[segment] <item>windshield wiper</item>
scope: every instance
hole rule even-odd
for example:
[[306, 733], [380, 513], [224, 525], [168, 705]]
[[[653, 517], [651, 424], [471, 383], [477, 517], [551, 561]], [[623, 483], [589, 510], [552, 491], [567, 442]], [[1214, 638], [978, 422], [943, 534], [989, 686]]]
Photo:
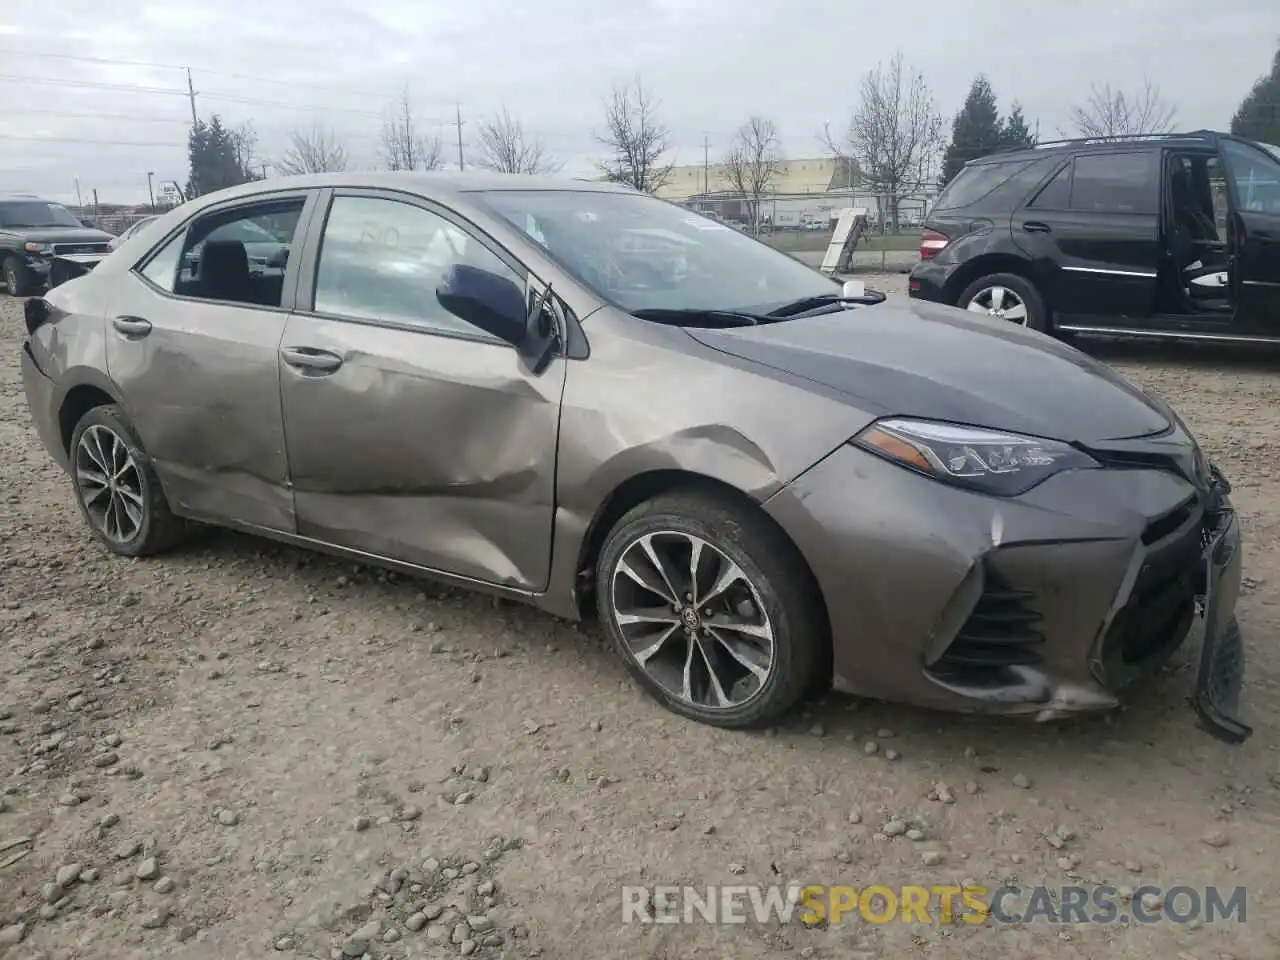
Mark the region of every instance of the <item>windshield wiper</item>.
[[842, 294], [822, 294], [801, 298], [770, 311], [767, 316], [771, 318], [796, 318], [820, 311], [825, 312], [831, 307], [857, 304], [864, 305], [874, 305], [885, 301], [885, 295], [878, 291], [866, 290], [862, 296], [849, 297]]
[[768, 317], [735, 310], [720, 310], [708, 308], [651, 308], [631, 311], [632, 315], [642, 319], [679, 326], [694, 326], [714, 328], [728, 328], [754, 325], [769, 321]]

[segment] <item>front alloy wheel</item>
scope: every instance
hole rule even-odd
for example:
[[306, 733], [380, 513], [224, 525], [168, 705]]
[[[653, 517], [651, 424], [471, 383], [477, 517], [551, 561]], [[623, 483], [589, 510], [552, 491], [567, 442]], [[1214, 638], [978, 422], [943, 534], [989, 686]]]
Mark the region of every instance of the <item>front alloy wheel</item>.
[[774, 666], [774, 630], [760, 594], [740, 567], [714, 546], [698, 536], [673, 530], [642, 534], [626, 547], [614, 569], [612, 583], [612, 615], [632, 658], [665, 693], [696, 709], [719, 710], [742, 706], [762, 691]]
[[803, 557], [783, 532], [757, 506], [717, 492], [699, 490], [664, 494], [636, 506], [618, 521], [603, 544], [596, 568], [595, 592], [600, 621], [631, 674], [653, 697], [678, 714], [728, 729], [761, 726], [776, 721], [829, 679], [829, 632], [823, 599]]

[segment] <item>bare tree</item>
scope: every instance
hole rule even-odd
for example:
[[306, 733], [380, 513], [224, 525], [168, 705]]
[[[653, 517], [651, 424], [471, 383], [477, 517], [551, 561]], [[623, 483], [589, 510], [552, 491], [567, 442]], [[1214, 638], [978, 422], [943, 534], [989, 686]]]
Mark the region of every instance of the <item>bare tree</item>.
[[737, 132], [733, 143], [724, 160], [725, 175], [732, 189], [747, 200], [753, 231], [758, 235], [760, 226], [760, 201], [780, 173], [781, 161], [777, 128], [773, 121], [753, 115]]
[[407, 87], [402, 94], [399, 102], [385, 120], [382, 135], [382, 159], [389, 171], [435, 170], [442, 166], [442, 144], [439, 137], [420, 134], [415, 126]]
[[836, 141], [827, 127], [824, 140], [841, 163], [856, 161], [865, 182], [885, 200], [894, 230], [898, 227], [899, 201], [923, 185], [942, 145], [942, 119], [936, 110], [926, 81], [919, 71], [905, 69], [901, 53], [864, 75], [860, 93], [860, 102], [852, 117], [843, 141]]
[[244, 180], [254, 180], [266, 178], [266, 166], [257, 159], [258, 136], [252, 121], [247, 121], [229, 131], [229, 140], [235, 165], [242, 173]]
[[1176, 113], [1175, 108], [1163, 100], [1159, 89], [1146, 77], [1141, 88], [1131, 93], [1112, 88], [1110, 84], [1091, 86], [1090, 96], [1085, 104], [1071, 107], [1069, 114], [1071, 124], [1079, 135], [1093, 139], [1111, 139], [1127, 135], [1156, 134], [1170, 132]]
[[510, 114], [504, 107], [500, 113], [489, 119], [480, 122], [478, 132], [481, 157], [476, 163], [481, 167], [503, 173], [518, 174], [554, 173], [563, 167], [563, 163], [552, 158], [539, 138], [527, 136], [521, 121]]
[[273, 162], [272, 166], [283, 175], [345, 171], [348, 167], [348, 158], [345, 147], [339, 142], [333, 131], [316, 124], [309, 131], [295, 130], [289, 134], [290, 146], [281, 158]]
[[629, 185], [646, 193], [654, 193], [669, 180], [673, 165], [664, 159], [669, 147], [670, 131], [656, 117], [657, 104], [637, 77], [632, 83], [615, 85], [606, 104], [606, 132], [596, 139], [611, 151], [612, 158], [599, 167], [608, 180]]

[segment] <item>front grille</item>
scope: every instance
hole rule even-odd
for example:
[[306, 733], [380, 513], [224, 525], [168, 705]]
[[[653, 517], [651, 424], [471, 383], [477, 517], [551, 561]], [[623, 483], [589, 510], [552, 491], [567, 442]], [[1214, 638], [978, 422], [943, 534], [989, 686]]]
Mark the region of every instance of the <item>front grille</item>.
[[52, 244], [52, 251], [54, 255], [60, 255], [87, 253], [103, 253], [109, 250], [107, 242], [65, 242]]
[[1184, 638], [1192, 623], [1201, 577], [1202, 525], [1192, 524], [1183, 533], [1152, 551], [1140, 569], [1127, 602], [1117, 613], [1108, 630], [1105, 640], [1107, 658], [1117, 657], [1126, 665], [1137, 664], [1156, 654], [1176, 647]]
[[1037, 627], [1043, 617], [1029, 605], [1034, 594], [1009, 588], [987, 567], [984, 589], [972, 613], [934, 666], [938, 670], [971, 672], [1040, 663], [1042, 659], [1041, 649], [1045, 638]]

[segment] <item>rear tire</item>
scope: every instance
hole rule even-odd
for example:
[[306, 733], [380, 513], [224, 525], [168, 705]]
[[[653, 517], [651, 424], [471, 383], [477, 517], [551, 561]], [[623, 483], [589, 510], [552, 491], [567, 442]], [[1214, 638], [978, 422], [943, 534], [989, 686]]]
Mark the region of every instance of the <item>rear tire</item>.
[[[829, 632], [821, 595], [796, 547], [756, 509], [715, 494], [686, 492], [663, 495], [635, 507], [618, 522], [603, 545], [596, 571], [596, 597], [600, 620], [631, 674], [646, 691], [671, 711], [706, 724], [728, 728], [747, 728], [771, 724], [797, 706], [822, 681], [829, 648]], [[649, 558], [656, 556], [664, 563], [661, 571]]]
[[[1043, 298], [1033, 283], [1020, 275], [1007, 273], [996, 273], [973, 281], [959, 296], [956, 305], [962, 309], [1015, 323], [1046, 334], [1052, 334], [1052, 319]], [[1022, 315], [1017, 314], [1020, 307]]]
[[3, 269], [4, 278], [9, 295], [15, 297], [26, 297], [31, 295], [34, 285], [25, 266], [15, 257], [10, 256], [4, 260]]
[[122, 410], [117, 405], [105, 405], [91, 409], [82, 416], [73, 431], [69, 451], [71, 474], [81, 512], [95, 537], [116, 555], [141, 558], [167, 550], [181, 539], [185, 529], [183, 521], [172, 513], [151, 463]]

